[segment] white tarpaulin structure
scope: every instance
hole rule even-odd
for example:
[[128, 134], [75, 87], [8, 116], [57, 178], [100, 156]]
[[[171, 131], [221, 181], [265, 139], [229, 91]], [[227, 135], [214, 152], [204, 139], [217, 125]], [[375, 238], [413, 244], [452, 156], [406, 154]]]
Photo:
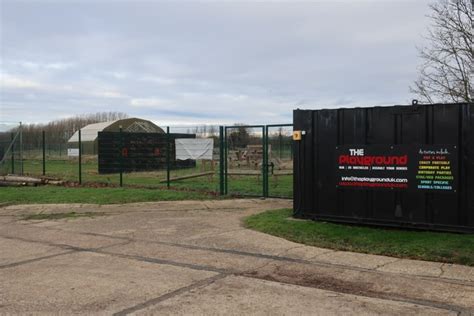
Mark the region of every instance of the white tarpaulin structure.
[[198, 160], [212, 160], [213, 156], [213, 139], [192, 139], [188, 138], [186, 139], [175, 139], [176, 157], [177, 160], [184, 160], [189, 159]]

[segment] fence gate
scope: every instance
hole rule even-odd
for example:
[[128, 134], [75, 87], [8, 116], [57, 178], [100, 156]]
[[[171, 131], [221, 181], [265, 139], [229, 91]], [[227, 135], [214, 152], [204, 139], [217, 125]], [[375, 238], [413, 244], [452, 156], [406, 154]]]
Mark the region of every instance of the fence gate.
[[224, 194], [243, 196], [276, 197], [291, 198], [293, 194], [293, 155], [292, 124], [282, 124], [278, 125], [255, 125], [225, 126], [224, 131], [224, 147], [222, 160], [224, 164], [224, 179], [223, 184]]
[[293, 142], [292, 135], [293, 129], [292, 124], [282, 124], [278, 125], [267, 125], [265, 133], [266, 165], [265, 197], [293, 198]]
[[224, 158], [225, 162], [224, 183], [225, 194], [252, 196], [264, 196], [264, 141], [265, 125], [243, 125], [241, 126], [226, 126], [224, 134], [225, 144]]

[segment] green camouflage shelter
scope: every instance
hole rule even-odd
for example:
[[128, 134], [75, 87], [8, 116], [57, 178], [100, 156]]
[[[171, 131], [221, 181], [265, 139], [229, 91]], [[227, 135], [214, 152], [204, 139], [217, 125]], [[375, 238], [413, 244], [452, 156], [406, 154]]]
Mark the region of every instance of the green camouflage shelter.
[[[82, 128], [81, 132], [82, 154], [89, 155], [94, 155], [98, 154], [98, 132], [108, 131], [109, 132], [119, 132], [121, 127], [123, 132], [130, 133], [166, 133], [160, 127], [150, 121], [138, 118], [128, 118], [112, 121], [90, 124]], [[79, 131], [76, 131], [68, 141], [68, 155], [75, 156], [71, 150], [78, 149]]]

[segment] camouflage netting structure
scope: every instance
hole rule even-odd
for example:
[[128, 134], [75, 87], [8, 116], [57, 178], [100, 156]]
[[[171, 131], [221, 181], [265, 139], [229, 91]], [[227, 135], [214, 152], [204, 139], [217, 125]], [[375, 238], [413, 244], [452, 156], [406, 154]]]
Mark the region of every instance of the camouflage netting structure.
[[[82, 128], [81, 132], [82, 154], [89, 155], [98, 155], [98, 132], [119, 132], [121, 127], [123, 132], [128, 133], [165, 133], [163, 129], [150, 121], [138, 118], [129, 118], [112, 121], [97, 123], [88, 125]], [[68, 148], [78, 148], [79, 133], [77, 130], [68, 141]]]

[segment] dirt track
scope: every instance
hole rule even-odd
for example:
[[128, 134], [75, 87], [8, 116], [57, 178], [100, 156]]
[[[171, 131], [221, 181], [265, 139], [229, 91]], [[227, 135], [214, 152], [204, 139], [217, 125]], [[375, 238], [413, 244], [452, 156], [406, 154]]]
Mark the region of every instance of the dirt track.
[[[145, 203], [109, 206], [81, 205], [50, 205], [8, 206], [0, 209], [0, 313], [54, 313], [183, 314], [345, 314], [468, 314], [474, 311], [474, 268], [454, 265], [343, 252], [305, 246], [242, 228], [241, 221], [242, 217], [267, 209], [289, 207], [291, 202], [280, 200], [224, 200]], [[23, 214], [73, 212], [95, 212], [103, 215], [91, 218], [31, 221], [20, 220]]]

